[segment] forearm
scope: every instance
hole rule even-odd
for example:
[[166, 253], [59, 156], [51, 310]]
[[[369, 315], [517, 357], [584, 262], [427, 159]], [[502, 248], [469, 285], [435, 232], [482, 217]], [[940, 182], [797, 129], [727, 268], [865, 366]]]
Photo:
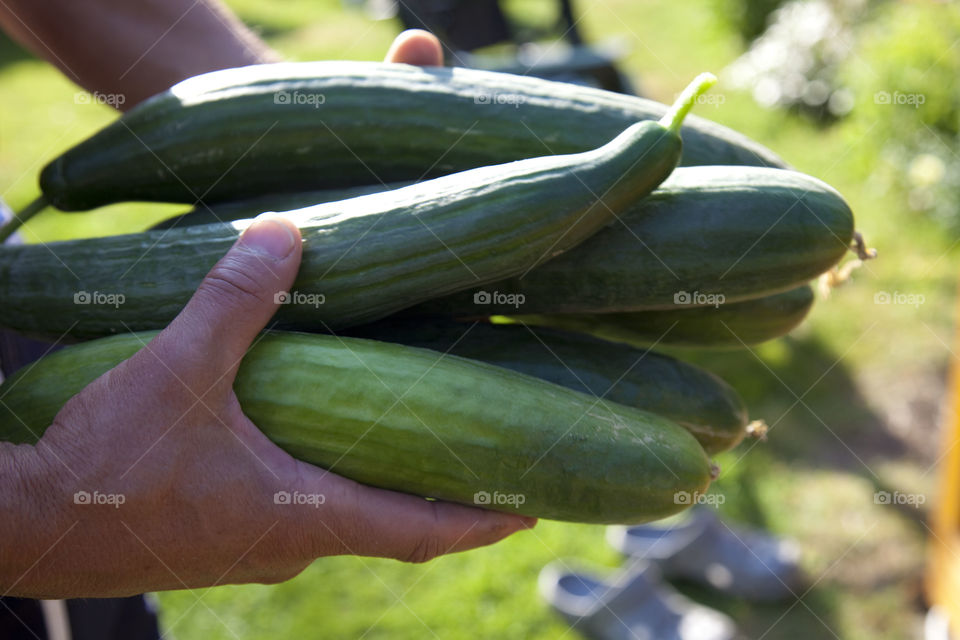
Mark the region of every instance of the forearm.
[[126, 109], [185, 78], [212, 70], [278, 60], [279, 56], [245, 26], [218, 0], [87, 0], [80, 2], [73, 0], [8, 0], [0, 5], [0, 27], [26, 47], [58, 67], [71, 79], [88, 90], [123, 97], [120, 109]]

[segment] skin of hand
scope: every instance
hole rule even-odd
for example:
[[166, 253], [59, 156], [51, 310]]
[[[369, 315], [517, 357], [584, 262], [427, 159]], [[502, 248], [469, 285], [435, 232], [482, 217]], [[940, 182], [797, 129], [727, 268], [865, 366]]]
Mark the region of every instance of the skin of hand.
[[[40, 598], [115, 597], [150, 591], [250, 582], [275, 583], [294, 577], [318, 557], [349, 554], [422, 562], [443, 554], [488, 545], [536, 523], [535, 519], [420, 498], [365, 486], [295, 459], [268, 440], [244, 414], [231, 387], [241, 358], [276, 311], [275, 293], [291, 289], [302, 255], [300, 232], [290, 221], [268, 213], [256, 220], [211, 271], [178, 317], [141, 351], [88, 386], [65, 406], [36, 446], [0, 444], [0, 595]], [[443, 57], [437, 39], [426, 32], [405, 32], [393, 43], [386, 61], [440, 65]], [[282, 494], [306, 498], [284, 501]]]
[[[386, 557], [415, 562], [492, 543], [520, 529], [534, 526], [535, 519], [421, 498], [366, 486], [296, 460], [268, 440], [244, 414], [231, 387], [241, 358], [276, 311], [275, 293], [291, 289], [302, 253], [299, 231], [292, 223], [273, 214], [263, 214], [210, 272], [179, 316], [144, 349], [88, 386], [65, 406], [36, 446], [4, 444], [0, 449], [0, 501], [5, 516], [0, 528], [0, 594], [42, 598], [122, 596], [146, 591], [251, 582], [275, 583], [295, 576], [317, 557], [346, 554]], [[315, 497], [283, 501], [282, 494]]]

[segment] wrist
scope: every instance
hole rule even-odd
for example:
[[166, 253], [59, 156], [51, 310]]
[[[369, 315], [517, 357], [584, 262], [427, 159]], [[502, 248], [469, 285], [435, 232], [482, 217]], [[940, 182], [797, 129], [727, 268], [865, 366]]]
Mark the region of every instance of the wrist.
[[35, 446], [0, 443], [0, 511], [5, 515], [0, 521], [0, 594], [39, 597], [46, 587], [37, 580], [41, 574], [37, 571], [40, 559], [51, 549], [67, 528], [60, 526], [64, 510], [55, 507], [63, 501], [60, 489], [59, 474], [50, 469]]

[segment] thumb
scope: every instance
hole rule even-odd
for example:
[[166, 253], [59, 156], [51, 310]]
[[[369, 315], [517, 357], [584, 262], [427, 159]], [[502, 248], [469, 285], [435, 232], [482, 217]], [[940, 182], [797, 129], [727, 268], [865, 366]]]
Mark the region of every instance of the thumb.
[[443, 66], [443, 51], [442, 46], [438, 38], [428, 31], [417, 29], [411, 29], [403, 32], [396, 37], [385, 57], [385, 62], [400, 63], [422, 66]]
[[207, 389], [220, 381], [232, 386], [234, 374], [248, 348], [276, 311], [278, 304], [277, 294], [291, 288], [299, 268], [302, 252], [299, 229], [290, 221], [275, 214], [268, 213], [258, 216], [227, 253], [206, 276], [191, 299], [180, 313], [151, 345], [151, 351], [162, 353], [185, 383]]

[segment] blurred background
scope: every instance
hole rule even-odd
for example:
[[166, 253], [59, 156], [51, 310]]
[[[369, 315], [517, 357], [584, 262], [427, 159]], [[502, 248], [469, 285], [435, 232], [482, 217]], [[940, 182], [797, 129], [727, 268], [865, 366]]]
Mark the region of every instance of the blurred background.
[[[724, 498], [719, 508], [727, 519], [761, 527], [799, 541], [810, 588], [782, 605], [749, 605], [681, 585], [683, 591], [735, 618], [745, 638], [920, 638], [925, 605], [921, 595], [929, 512], [935, 507], [936, 463], [942, 455], [940, 429], [953, 336], [957, 246], [960, 242], [960, 7], [951, 2], [839, 0], [688, 0], [684, 2], [593, 0], [573, 6], [579, 36], [615, 56], [627, 87], [667, 103], [701, 70], [717, 72], [722, 81], [695, 113], [738, 130], [775, 150], [790, 164], [835, 186], [851, 203], [859, 229], [880, 254], [828, 298], [818, 301], [810, 318], [791, 336], [752, 350], [683, 354], [686, 358], [720, 374], [746, 398], [753, 418], [763, 418], [771, 427], [767, 443], [746, 443], [718, 458], [723, 472], [713, 491]], [[183, 639], [338, 638], [577, 638], [537, 597], [536, 576], [543, 564], [560, 557], [597, 570], [617, 567], [622, 559], [605, 544], [601, 527], [545, 522], [492, 548], [441, 558], [421, 567], [361, 558], [327, 558], [283, 585], [230, 587], [159, 594], [163, 625], [174, 637]], [[36, 175], [45, 162], [116, 117], [116, 113], [10, 42], [0, 40], [0, 182], [5, 200], [17, 209], [37, 195]], [[289, 59], [381, 59], [402, 24], [389, 13], [390, 3], [343, 3], [338, 0], [226, 0], [239, 16]], [[30, 225], [43, 241], [138, 230], [185, 207], [120, 204], [88, 214], [46, 214]], [[549, 0], [509, 0], [500, 4], [533, 37], [554, 31], [559, 4]], [[488, 53], [513, 56], [512, 48], [500, 44]], [[549, 40], [532, 51], [550, 54]], [[883, 499], [883, 492], [913, 500]]]

